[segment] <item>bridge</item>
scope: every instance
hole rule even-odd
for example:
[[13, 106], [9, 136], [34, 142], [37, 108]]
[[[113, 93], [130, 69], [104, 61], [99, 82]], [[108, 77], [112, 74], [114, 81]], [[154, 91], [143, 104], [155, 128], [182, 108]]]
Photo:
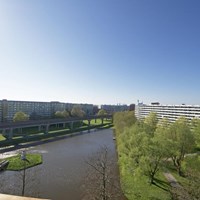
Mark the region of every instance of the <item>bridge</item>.
[[0, 130], [4, 136], [8, 139], [12, 139], [13, 137], [13, 131], [16, 129], [20, 130], [22, 133], [22, 129], [24, 128], [31, 127], [38, 127], [38, 131], [42, 132], [43, 130], [44, 134], [48, 134], [49, 130], [49, 127], [52, 125], [58, 125], [62, 124], [63, 128], [67, 127], [66, 126], [66, 125], [70, 125], [70, 130], [73, 130], [73, 125], [75, 122], [88, 121], [88, 128], [90, 128], [90, 124], [91, 120], [101, 119], [101, 123], [103, 124], [104, 123], [104, 119], [111, 119], [112, 122], [112, 115], [104, 115], [100, 116], [90, 116], [73, 118], [57, 119], [36, 120], [32, 120], [20, 122], [16, 122], [0, 123]]

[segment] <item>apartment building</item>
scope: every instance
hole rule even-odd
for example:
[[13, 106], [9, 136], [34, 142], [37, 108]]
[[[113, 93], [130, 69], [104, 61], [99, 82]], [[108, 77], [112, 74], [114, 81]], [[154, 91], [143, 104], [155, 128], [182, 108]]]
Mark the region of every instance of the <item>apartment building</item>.
[[78, 105], [89, 115], [93, 114], [93, 105], [91, 104], [81, 104], [63, 103], [55, 101], [51, 102], [45, 102], [25, 101], [18, 101], [10, 100], [2, 99], [4, 100], [0, 100], [0, 122], [12, 121], [15, 114], [17, 112], [21, 111], [27, 114], [28, 114], [31, 119], [45, 118], [49, 118], [53, 117], [55, 112], [57, 111], [61, 111], [66, 110], [71, 111], [71, 110], [74, 105]]
[[142, 103], [138, 103], [138, 104], [136, 107], [136, 117], [140, 119], [146, 117], [150, 112], [154, 112], [157, 113], [158, 119], [163, 119], [161, 118], [166, 117], [172, 122], [176, 121], [176, 119], [182, 116], [183, 116], [190, 120], [195, 117], [198, 118], [200, 118], [200, 106], [198, 105], [184, 105], [186, 104], [179, 105], [161, 105], [157, 102], [147, 105]]
[[129, 106], [125, 104], [122, 105], [120, 104], [116, 105], [101, 105], [101, 109], [103, 109], [107, 111], [107, 113], [111, 114], [115, 112], [128, 111], [129, 110]]

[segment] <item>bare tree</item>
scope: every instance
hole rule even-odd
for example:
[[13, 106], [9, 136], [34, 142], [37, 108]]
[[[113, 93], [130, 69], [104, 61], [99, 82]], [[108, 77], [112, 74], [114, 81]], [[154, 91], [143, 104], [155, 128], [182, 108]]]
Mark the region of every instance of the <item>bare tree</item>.
[[40, 183], [40, 179], [38, 179], [38, 174], [41, 174], [41, 168], [38, 166], [36, 166], [36, 167], [24, 170], [24, 169], [18, 172], [16, 172], [16, 181], [18, 182], [17, 185], [17, 189], [16, 194], [23, 196], [29, 196], [37, 198], [40, 197], [40, 189], [39, 187]]
[[26, 156], [26, 150], [23, 150], [21, 153], [21, 161], [23, 161], [23, 169], [19, 172], [18, 176], [20, 180], [19, 180], [21, 183], [21, 196], [25, 196], [25, 192], [29, 192], [29, 196], [30, 194], [34, 196], [37, 194], [38, 196], [38, 193], [34, 194], [34, 193], [31, 188], [31, 191], [30, 188], [28, 190], [28, 186], [29, 188], [35, 181], [36, 181], [38, 180], [34, 180], [34, 178], [35, 174], [33, 173], [37, 172], [33, 169], [27, 169], [27, 163], [29, 163], [29, 161]]
[[114, 200], [122, 199], [122, 195], [120, 187], [119, 180], [117, 173], [116, 166], [115, 162], [111, 155], [109, 155], [109, 150], [106, 146], [102, 146], [97, 152], [88, 157], [89, 158], [85, 161], [88, 166], [83, 186], [83, 198], [81, 199], [94, 200], [105, 200], [116, 199]]

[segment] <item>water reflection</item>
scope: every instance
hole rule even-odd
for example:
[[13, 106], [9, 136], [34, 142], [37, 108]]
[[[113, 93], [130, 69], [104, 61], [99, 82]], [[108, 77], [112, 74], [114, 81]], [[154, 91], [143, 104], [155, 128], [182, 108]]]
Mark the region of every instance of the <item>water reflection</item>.
[[[89, 133], [63, 139], [52, 142], [39, 145], [29, 149], [28, 151], [34, 153], [41, 153], [43, 157], [43, 164], [27, 170], [27, 183], [25, 191], [26, 196], [31, 196], [35, 197], [48, 198], [55, 200], [77, 200], [81, 199], [81, 186], [85, 177], [85, 173], [86, 169], [85, 159], [92, 153], [98, 151], [100, 146], [105, 145], [107, 146], [110, 152], [109, 152], [116, 161], [116, 157], [115, 146], [113, 140], [112, 134], [112, 130], [108, 129]], [[22, 187], [20, 179], [20, 172], [6, 171], [0, 174], [1, 182], [0, 188], [2, 193], [15, 194], [19, 195]]]

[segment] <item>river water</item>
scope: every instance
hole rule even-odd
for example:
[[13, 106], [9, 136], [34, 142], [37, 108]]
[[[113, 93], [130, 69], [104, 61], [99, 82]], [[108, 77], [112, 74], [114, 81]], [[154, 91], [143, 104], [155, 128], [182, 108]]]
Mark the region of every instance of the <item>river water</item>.
[[[26, 170], [26, 181], [25, 196], [29, 196], [53, 199], [54, 200], [80, 200], [82, 196], [83, 191], [81, 189], [82, 184], [84, 181], [86, 175], [85, 173], [88, 167], [85, 161], [91, 154], [97, 152], [102, 145], [108, 147], [109, 155], [114, 158], [114, 162], [115, 170], [117, 169], [116, 158], [116, 154], [115, 145], [113, 140], [112, 129], [104, 129], [106, 130], [91, 131], [90, 133], [86, 133], [75, 136], [53, 141], [43, 144], [38, 145], [33, 147], [29, 147], [27, 151], [34, 153], [41, 153], [43, 157], [43, 164], [37, 166]], [[22, 172], [5, 171], [0, 173], [0, 193], [6, 193], [11, 194], [20, 195], [21, 191], [22, 183]]]

